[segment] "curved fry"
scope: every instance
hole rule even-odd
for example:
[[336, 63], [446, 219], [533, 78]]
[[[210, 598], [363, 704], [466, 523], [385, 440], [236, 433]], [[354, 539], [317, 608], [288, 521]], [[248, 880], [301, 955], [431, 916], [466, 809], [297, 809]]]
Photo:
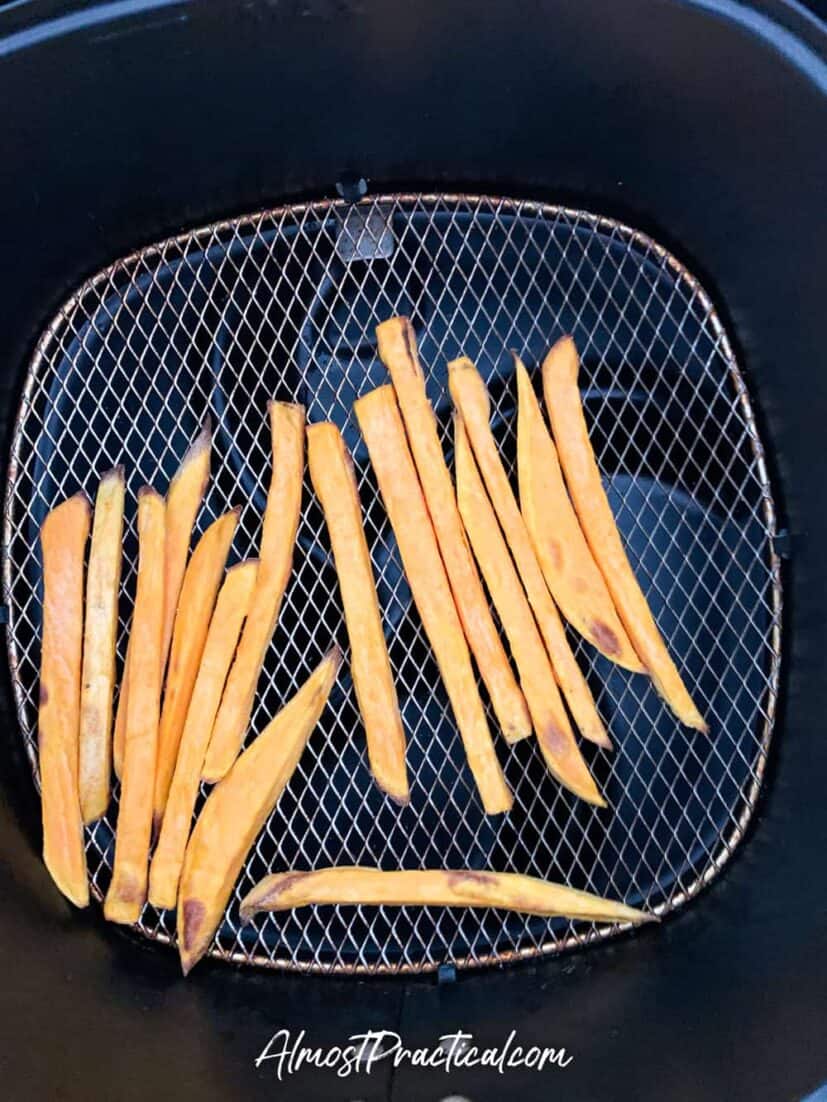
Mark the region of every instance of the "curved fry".
[[84, 553], [90, 526], [91, 505], [82, 491], [58, 505], [45, 517], [40, 533], [43, 562], [43, 613], [38, 726], [38, 742], [43, 828], [43, 859], [58, 889], [79, 908], [88, 905], [89, 895], [78, 785], [78, 755], [83, 627], [83, 589]]
[[176, 904], [181, 870], [199, 786], [201, 770], [216, 711], [252, 595], [258, 567], [258, 560], [247, 560], [228, 569], [216, 602], [188, 710], [158, 841], [150, 866], [149, 901], [158, 908], [173, 908]]
[[612, 599], [584, 536], [564, 484], [555, 446], [546, 427], [537, 397], [526, 369], [519, 357], [513, 353], [518, 385], [518, 473], [521, 510], [546, 582], [562, 614], [577, 631], [609, 659], [634, 672], [646, 672], [617, 616]]
[[649, 607], [630, 565], [607, 498], [589, 439], [577, 382], [579, 363], [576, 347], [571, 337], [564, 337], [554, 345], [543, 363], [543, 380], [546, 403], [559, 455], [571, 498], [596, 561], [602, 572], [620, 617], [657, 690], [681, 722], [702, 732], [708, 732], [708, 727], [688, 692], [659, 632]]
[[174, 629], [159, 729], [154, 788], [153, 825], [156, 832], [161, 825], [192, 693], [198, 672], [213, 610], [229, 550], [237, 525], [240, 509], [236, 507], [211, 524], [199, 541], [189, 561], [181, 588]]
[[322, 712], [339, 669], [341, 654], [335, 646], [316, 668], [304, 684], [245, 752], [240, 755], [225, 778], [214, 788], [206, 802], [188, 843], [180, 882], [177, 927], [181, 965], [185, 976], [207, 950], [217, 928], [246, 855], [293, 773], [308, 739]]
[[239, 753], [249, 722], [260, 672], [277, 623], [282, 600], [290, 575], [300, 512], [304, 461], [304, 435], [305, 413], [304, 406], [272, 401], [269, 405], [272, 446], [272, 476], [265, 509], [256, 588], [238, 649], [222, 698], [203, 768], [203, 780], [213, 783], [225, 775]]
[[512, 650], [541, 750], [549, 769], [556, 778], [578, 796], [598, 806], [605, 804], [578, 748], [554, 678], [552, 667], [515, 568], [475, 463], [462, 420], [458, 415], [455, 420], [455, 453], [457, 492], [460, 511], [479, 565]]
[[395, 535], [410, 589], [435, 655], [463, 742], [467, 758], [487, 814], [498, 814], [509, 810], [514, 800], [505, 780], [493, 743], [471, 664], [469, 650], [440, 555], [435, 535], [407, 443], [404, 429], [392, 386], [383, 386], [372, 391], [353, 405], [374, 468], [382, 498]]
[[470, 870], [384, 870], [360, 866], [341, 866], [310, 871], [291, 871], [268, 876], [252, 889], [241, 903], [241, 920], [246, 923], [259, 911], [281, 911], [309, 905], [376, 905], [399, 906], [492, 907], [545, 916], [558, 916], [581, 920], [638, 924], [658, 920], [656, 916], [590, 893], [522, 874]]
[[456, 407], [462, 418], [491, 501], [505, 535], [549, 655], [554, 673], [577, 726], [584, 737], [608, 749], [611, 745], [587, 683], [572, 653], [560, 617], [549, 592], [527, 530], [504, 469], [489, 424], [489, 400], [485, 385], [474, 364], [465, 357], [449, 363], [449, 387]]
[[376, 330], [379, 354], [390, 374], [407, 432], [409, 443], [462, 625], [481, 677], [488, 690], [494, 712], [507, 742], [512, 743], [531, 734], [531, 721], [527, 705], [513, 672], [493, 620], [466, 538], [451, 479], [439, 440], [434, 412], [427, 397], [423, 370], [418, 357], [413, 327], [406, 317], [394, 317], [380, 324]]
[[308, 426], [308, 464], [314, 489], [323, 507], [337, 571], [351, 650], [351, 670], [359, 708], [365, 728], [371, 770], [378, 785], [399, 804], [407, 804], [410, 798], [406, 767], [406, 742], [384, 634], [369, 552], [363, 528], [362, 511], [351, 458], [337, 427], [329, 421]]

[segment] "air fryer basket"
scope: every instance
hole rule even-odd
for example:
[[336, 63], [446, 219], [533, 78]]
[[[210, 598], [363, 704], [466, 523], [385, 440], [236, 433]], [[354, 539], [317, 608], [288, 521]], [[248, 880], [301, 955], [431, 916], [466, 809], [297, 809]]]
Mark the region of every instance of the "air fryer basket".
[[[270, 468], [266, 402], [271, 397], [302, 401], [310, 420], [331, 419], [340, 426], [355, 458], [381, 605], [408, 738], [412, 804], [401, 811], [372, 784], [353, 690], [346, 667], [293, 778], [245, 865], [211, 953], [228, 959], [289, 968], [348, 972], [420, 971], [445, 963], [482, 964], [546, 953], [608, 936], [618, 928], [494, 912], [407, 908], [312, 908], [239, 926], [237, 902], [265, 872], [348, 862], [398, 867], [474, 867], [518, 871], [557, 880], [666, 913], [692, 897], [721, 869], [744, 833], [761, 785], [776, 710], [781, 630], [780, 572], [774, 548], [775, 510], [755, 418], [728, 336], [699, 280], [656, 242], [616, 221], [560, 206], [465, 195], [395, 194], [350, 204], [340, 201], [289, 206], [197, 230], [126, 257], [84, 284], [68, 299], [42, 337], [30, 366], [14, 436], [6, 499], [3, 574], [13, 686], [22, 736], [36, 777], [36, 698], [41, 603], [38, 529], [48, 508], [81, 487], [93, 496], [100, 474], [124, 462], [130, 490], [118, 653], [122, 661], [136, 581], [135, 490], [145, 482], [162, 490], [206, 415], [215, 423], [213, 477], [197, 529], [233, 505], [243, 505], [233, 556], [255, 555]], [[571, 635], [616, 750], [584, 749], [611, 809], [600, 812], [574, 799], [551, 778], [532, 739], [509, 749], [496, 737], [516, 806], [506, 818], [486, 818], [463, 757], [461, 742], [412, 602], [352, 410], [353, 399], [387, 379], [375, 349], [374, 325], [397, 312], [412, 317], [447, 453], [452, 449], [445, 363], [462, 352], [476, 361], [489, 384], [497, 440], [512, 475], [515, 457], [515, 384], [507, 349], [518, 348], [535, 374], [551, 341], [572, 332], [584, 360], [581, 381], [592, 438], [626, 545], [666, 640], [711, 727], [709, 738], [680, 727], [646, 680], [618, 669]], [[250, 738], [299, 685], [333, 639], [348, 644], [323, 518], [307, 484], [292, 579], [258, 692]], [[111, 869], [117, 796], [107, 817], [86, 830], [93, 893], [105, 893]], [[151, 939], [174, 941], [174, 914], [145, 907], [137, 927]]]

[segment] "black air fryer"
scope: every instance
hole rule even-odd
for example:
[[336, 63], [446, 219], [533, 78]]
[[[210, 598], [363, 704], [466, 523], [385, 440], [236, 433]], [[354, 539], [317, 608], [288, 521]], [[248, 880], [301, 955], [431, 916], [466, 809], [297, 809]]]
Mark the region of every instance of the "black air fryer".
[[[0, 160], [6, 217], [0, 291], [4, 661], [0, 807], [3, 1096], [12, 1099], [496, 1099], [801, 1101], [827, 1082], [827, 891], [823, 888], [827, 602], [821, 547], [827, 542], [821, 424], [827, 411], [822, 318], [827, 272], [827, 35], [818, 18], [796, 3], [646, 0], [618, 5], [419, 3], [134, 2], [73, 4], [24, 1], [0, 6]], [[134, 929], [106, 924], [100, 904], [111, 875], [118, 802], [84, 833], [92, 904], [79, 912], [60, 896], [42, 863], [36, 709], [43, 605], [39, 527], [53, 505], [124, 463], [127, 498], [118, 656], [121, 669], [136, 586], [136, 490], [147, 482], [162, 492], [205, 418], [213, 425], [212, 475], [195, 534], [230, 507], [242, 506], [230, 561], [257, 555], [269, 480], [268, 399], [302, 402], [309, 422], [334, 420], [352, 453], [405, 733], [412, 802], [400, 809], [373, 783], [347, 659], [295, 772], [249, 855], [207, 957], [184, 979], [175, 950], [176, 912], [145, 907]], [[508, 816], [486, 816], [400, 560], [352, 402], [389, 378], [377, 354], [375, 325], [396, 314], [411, 319], [449, 468], [455, 461], [447, 362], [469, 355], [488, 384], [495, 441], [517, 489], [515, 349], [541, 393], [540, 366], [553, 341], [570, 333], [581, 354], [579, 383], [590, 437], [624, 544], [662, 632], [711, 728], [707, 735], [680, 726], [646, 679], [617, 668], [571, 631], [570, 640], [615, 748], [581, 747], [609, 808], [579, 802], [550, 776], [534, 740], [494, 742], [515, 802]], [[661, 918], [639, 929], [481, 908], [317, 906], [241, 921], [238, 902], [265, 873], [337, 865], [518, 871], [626, 901]], [[323, 514], [307, 477], [292, 574], [255, 700], [248, 745], [334, 642], [349, 647]]]

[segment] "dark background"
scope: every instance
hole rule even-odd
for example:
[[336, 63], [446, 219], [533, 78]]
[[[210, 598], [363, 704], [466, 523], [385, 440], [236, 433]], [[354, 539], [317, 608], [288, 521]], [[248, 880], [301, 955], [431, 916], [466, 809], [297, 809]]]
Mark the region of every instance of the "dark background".
[[[50, 1099], [440, 1099], [447, 1095], [604, 1100], [798, 1099], [827, 1078], [826, 740], [827, 598], [822, 555], [827, 536], [823, 446], [827, 393], [824, 348], [826, 125], [825, 33], [803, 9], [780, 3], [749, 5], [632, 0], [624, 4], [437, 0], [402, 6], [371, 0], [302, 0], [226, 3], [67, 5], [23, 0], [0, 10], [0, 180], [3, 220], [0, 278], [0, 406], [6, 443], [24, 368], [40, 329], [76, 283], [127, 250], [185, 227], [298, 196], [330, 194], [344, 169], [366, 174], [374, 191], [419, 184], [571, 202], [621, 218], [652, 233], [703, 277], [734, 334], [771, 450], [773, 478], [793, 547], [786, 569], [784, 700], [768, 781], [749, 839], [721, 879], [681, 915], [620, 942], [541, 963], [459, 977], [456, 983], [319, 979], [236, 970], [206, 961], [184, 982], [173, 954], [103, 925], [96, 908], [75, 914], [55, 892], [39, 859], [38, 807], [3, 683], [0, 773], [0, 1095], [11, 1100]], [[564, 1045], [576, 1060], [565, 1072], [457, 1073], [380, 1072], [351, 1082], [308, 1073], [282, 1085], [252, 1062], [273, 1032], [284, 1026], [307, 1030], [312, 1044], [329, 1045], [373, 1026], [400, 1030], [407, 1045], [433, 1045], [444, 1030], [469, 1029], [484, 1044], [501, 1043], [513, 1027], [524, 1044]]]

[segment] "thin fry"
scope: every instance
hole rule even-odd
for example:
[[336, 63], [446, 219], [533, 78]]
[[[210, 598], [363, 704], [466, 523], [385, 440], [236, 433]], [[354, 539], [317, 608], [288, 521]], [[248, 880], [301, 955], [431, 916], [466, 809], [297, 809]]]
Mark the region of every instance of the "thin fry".
[[518, 387], [518, 472], [521, 509], [543, 574], [556, 603], [565, 618], [595, 647], [614, 662], [634, 672], [645, 671], [616, 613], [612, 599], [585, 538], [565, 487], [554, 443], [545, 424], [540, 406], [526, 368], [515, 353], [514, 358]]
[[87, 576], [82, 678], [79, 747], [79, 793], [82, 817], [87, 824], [104, 815], [109, 802], [112, 748], [112, 710], [115, 679], [118, 608], [121, 570], [124, 497], [124, 472], [121, 466], [103, 475], [97, 493]]
[[310, 735], [324, 708], [339, 668], [342, 655], [335, 646], [287, 704], [236, 761], [228, 774], [212, 791], [200, 815], [187, 846], [180, 884], [177, 924], [180, 957], [183, 973], [187, 974], [208, 949], [246, 855], [293, 773]]
[[408, 318], [396, 317], [380, 324], [376, 330], [379, 354], [391, 377], [405, 425], [412, 453], [458, 612], [481, 677], [488, 690], [496, 717], [507, 741], [512, 743], [531, 734], [531, 722], [527, 705], [513, 672], [493, 620], [465, 535], [450, 476], [439, 440], [434, 412], [427, 397], [423, 370], [418, 357], [413, 328]]
[[363, 527], [361, 506], [351, 458], [336, 425], [326, 422], [308, 426], [308, 464], [313, 485], [324, 511], [338, 575], [351, 651], [351, 671], [360, 711], [365, 728], [371, 770], [379, 786], [399, 804], [407, 804], [410, 798], [405, 759], [406, 743], [381, 618], [369, 553]]
[[513, 800], [495, 751], [472, 669], [468, 647], [456, 609], [422, 492], [408, 447], [402, 422], [392, 387], [382, 386], [355, 402], [354, 409], [371, 458], [387, 513], [394, 531], [410, 589], [435, 655], [465, 748], [466, 754], [486, 812], [492, 814], [509, 811]]
[[159, 838], [150, 868], [149, 899], [156, 908], [171, 908], [176, 905], [179, 881], [197, 795], [204, 756], [225, 681], [238, 641], [243, 622], [248, 612], [258, 569], [257, 560], [247, 560], [228, 569], [216, 602], [187, 714], [186, 722], [181, 739]]
[[241, 922], [247, 922], [259, 911], [282, 911], [309, 905], [359, 905], [475, 907], [506, 909], [528, 914], [592, 921], [640, 924], [657, 920], [656, 916], [590, 893], [522, 874], [471, 870], [384, 870], [361, 866], [341, 866], [310, 871], [291, 871], [270, 875], [255, 886], [241, 903]]
[[[207, 417], [198, 436], [190, 446], [168, 489], [166, 503], [166, 546], [164, 568], [164, 616], [161, 655], [161, 678], [163, 679], [170, 646], [180, 590], [184, 575], [195, 519], [209, 480], [210, 454], [212, 436], [211, 419]], [[114, 764], [117, 777], [121, 776], [126, 717], [127, 713], [131, 662], [130, 657], [131, 641], [130, 637], [123, 671], [114, 732]]]
[[709, 730], [688, 692], [659, 632], [644, 595], [630, 565], [608, 501], [590, 442], [577, 383], [580, 362], [572, 338], [564, 337], [549, 352], [543, 364], [543, 379], [546, 402], [559, 455], [571, 498], [596, 561], [604, 577], [620, 617], [636, 650], [660, 694], [683, 724], [704, 732]]
[[555, 676], [578, 728], [585, 738], [607, 748], [611, 745], [587, 684], [570, 648], [563, 625], [545, 582], [527, 530], [504, 469], [489, 424], [489, 400], [485, 385], [473, 363], [465, 357], [449, 363], [449, 385], [453, 400], [463, 419], [480, 472], [511, 551], [550, 658]]
[[550, 661], [472, 454], [471, 447], [461, 418], [457, 416], [455, 423], [455, 446], [457, 493], [460, 511], [473, 549], [512, 650], [542, 753], [549, 769], [558, 780], [580, 797], [599, 806], [606, 806], [577, 746], [554, 676]]
[[153, 786], [157, 749], [161, 688], [161, 664], [159, 658], [162, 640], [164, 599], [165, 500], [150, 487], [143, 487], [138, 494], [139, 565], [132, 631], [133, 649], [131, 690], [128, 703], [121, 795], [117, 826], [112, 880], [104, 903], [104, 915], [111, 921], [128, 924], [137, 921], [146, 898], [148, 860], [152, 825]]
[[225, 514], [210, 525], [193, 552], [181, 587], [170, 655], [160, 723], [154, 788], [153, 827], [157, 833], [163, 818], [180, 742], [217, 594], [240, 511], [237, 507]]
[[78, 786], [78, 754], [83, 626], [83, 587], [84, 553], [89, 532], [91, 508], [87, 496], [80, 492], [59, 505], [46, 516], [40, 534], [43, 559], [43, 620], [40, 680], [38, 740], [41, 786], [44, 861], [58, 889], [79, 908], [88, 905], [89, 896]]
[[272, 475], [265, 511], [256, 588], [237, 653], [224, 691], [204, 764], [203, 779], [214, 783], [226, 774], [239, 752], [249, 722], [260, 672], [277, 623], [282, 600], [290, 574], [300, 512], [304, 457], [304, 431], [305, 413], [304, 406], [273, 401], [269, 406], [272, 446]]

